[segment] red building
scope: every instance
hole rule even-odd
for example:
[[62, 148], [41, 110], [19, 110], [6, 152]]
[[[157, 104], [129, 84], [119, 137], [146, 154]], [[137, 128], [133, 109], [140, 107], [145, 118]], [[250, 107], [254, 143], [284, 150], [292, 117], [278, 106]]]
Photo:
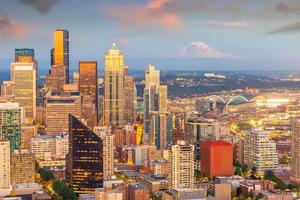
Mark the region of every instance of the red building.
[[200, 150], [201, 156], [201, 172], [207, 176], [212, 179], [213, 178], [217, 176], [232, 176], [233, 174], [233, 148], [232, 144], [226, 142], [220, 141], [204, 141], [206, 142], [201, 142], [201, 146]]
[[128, 195], [129, 193], [129, 200], [146, 200], [150, 199], [149, 189], [144, 185], [140, 184], [129, 184], [128, 189], [129, 187]]

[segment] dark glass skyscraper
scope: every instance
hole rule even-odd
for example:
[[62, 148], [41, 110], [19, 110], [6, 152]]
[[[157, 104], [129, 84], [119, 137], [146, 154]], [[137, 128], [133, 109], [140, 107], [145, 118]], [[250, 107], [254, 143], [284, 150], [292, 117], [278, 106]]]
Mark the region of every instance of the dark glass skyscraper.
[[66, 167], [66, 181], [73, 189], [77, 194], [84, 193], [93, 193], [95, 190], [95, 188], [99, 188], [103, 186], [103, 148], [102, 139], [98, 136], [74, 116], [69, 113], [69, 153], [67, 154]]

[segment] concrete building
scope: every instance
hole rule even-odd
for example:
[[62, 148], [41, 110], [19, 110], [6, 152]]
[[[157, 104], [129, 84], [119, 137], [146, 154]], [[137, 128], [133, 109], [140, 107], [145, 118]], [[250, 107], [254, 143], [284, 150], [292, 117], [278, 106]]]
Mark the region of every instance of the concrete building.
[[300, 119], [296, 118], [291, 121], [291, 165], [290, 163], [291, 170], [290, 175], [291, 180], [296, 182], [300, 182]]
[[262, 171], [270, 169], [277, 169], [278, 167], [278, 154], [276, 150], [276, 144], [269, 136], [267, 132], [257, 129], [253, 129], [245, 136], [244, 147], [244, 164], [248, 165], [249, 168], [256, 167], [257, 171]]
[[36, 116], [37, 96], [37, 81], [38, 79], [37, 64], [34, 59], [34, 61], [32, 62], [20, 62], [12, 63], [11, 66], [11, 81], [14, 81], [15, 85], [15, 100], [19, 103], [20, 107], [24, 107], [25, 111], [25, 117], [26, 123], [31, 123], [36, 120]]
[[11, 157], [11, 184], [30, 183], [34, 183], [35, 181], [35, 160], [33, 154], [29, 153], [28, 150], [15, 150]]
[[178, 143], [177, 144], [172, 146], [169, 152], [169, 160], [170, 168], [168, 180], [169, 182], [169, 188], [172, 189], [193, 189], [195, 185], [194, 184], [194, 146], [186, 143], [185, 141], [178, 141]]
[[116, 189], [110, 190], [106, 190], [103, 188], [97, 188], [95, 191], [95, 199], [98, 200], [123, 200], [124, 198], [124, 196], [122, 192]]
[[0, 140], [0, 189], [3, 188], [8, 188], [10, 185], [10, 146], [9, 141], [1, 139]]
[[46, 131], [47, 135], [54, 135], [59, 133], [68, 132], [69, 127], [68, 120], [68, 114], [72, 114], [77, 117], [81, 119], [81, 100], [80, 96], [76, 95], [72, 96], [51, 96], [47, 98], [46, 98], [45, 102], [46, 112]]

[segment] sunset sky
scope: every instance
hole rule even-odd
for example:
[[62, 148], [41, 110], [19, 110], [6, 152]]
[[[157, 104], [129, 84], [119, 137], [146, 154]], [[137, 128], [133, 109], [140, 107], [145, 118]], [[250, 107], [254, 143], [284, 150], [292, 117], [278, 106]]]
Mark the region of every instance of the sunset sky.
[[14, 48], [34, 48], [40, 67], [45, 68], [50, 68], [50, 50], [53, 45], [53, 30], [60, 28], [70, 30], [70, 55], [72, 67], [76, 68], [79, 60], [99, 60], [99, 66], [103, 67], [103, 53], [110, 48], [112, 43], [116, 42], [125, 55], [126, 62], [131, 69], [144, 69], [149, 62], [162, 69], [194, 70], [300, 70], [300, 0], [266, 0], [262, 1], [244, 0], [0, 0], [0, 69], [9, 68], [9, 64], [14, 56]]

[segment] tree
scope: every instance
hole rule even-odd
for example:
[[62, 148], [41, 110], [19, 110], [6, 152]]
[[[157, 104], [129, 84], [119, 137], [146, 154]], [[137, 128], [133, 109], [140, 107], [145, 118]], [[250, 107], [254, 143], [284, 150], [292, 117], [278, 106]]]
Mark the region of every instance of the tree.
[[40, 169], [39, 167], [38, 172], [43, 180], [45, 181], [49, 181], [55, 179], [55, 178], [52, 172], [48, 170], [41, 168]]

